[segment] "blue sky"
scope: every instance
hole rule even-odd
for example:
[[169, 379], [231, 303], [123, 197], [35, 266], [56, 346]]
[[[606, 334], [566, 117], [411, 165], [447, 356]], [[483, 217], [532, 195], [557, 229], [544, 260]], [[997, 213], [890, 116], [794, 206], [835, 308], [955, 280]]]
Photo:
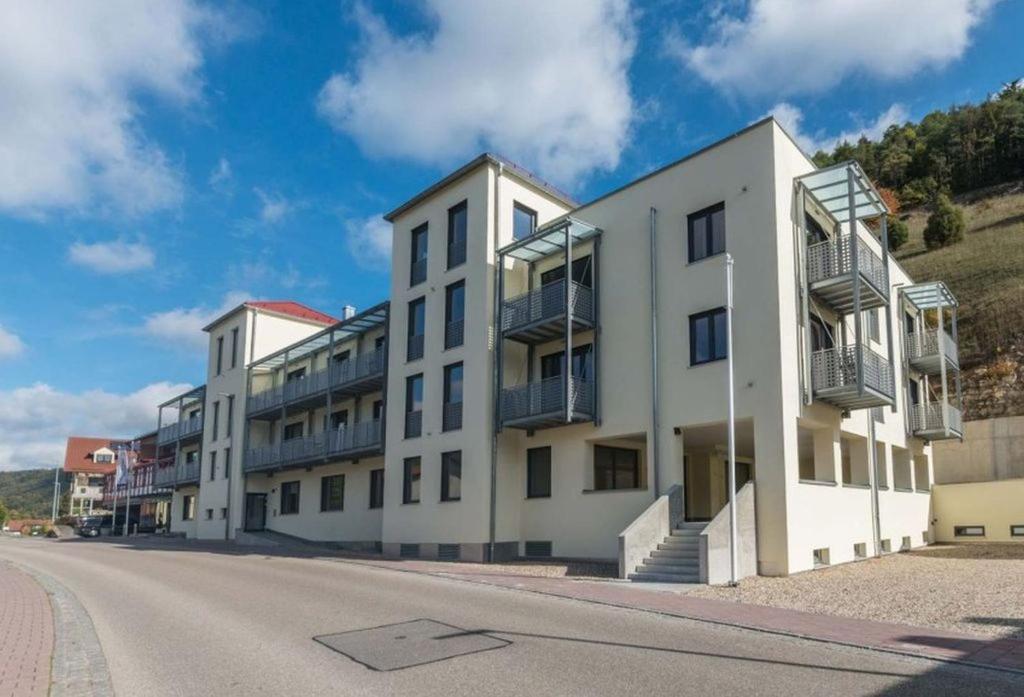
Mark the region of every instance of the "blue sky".
[[500, 151], [585, 201], [773, 112], [809, 148], [830, 146], [838, 137], [881, 133], [886, 125], [959, 102], [977, 101], [1024, 73], [1024, 3], [956, 0], [794, 2], [570, 0], [563, 2], [285, 2], [206, 4], [184, 1], [156, 5], [131, 1], [75, 4], [5, 3], [0, 12], [0, 122], [7, 124], [0, 138], [0, 251], [8, 263], [0, 292], [0, 469], [51, 464], [60, 459], [65, 434], [130, 435], [150, 425], [156, 401], [205, 378], [200, 328], [211, 315], [243, 298], [294, 299], [336, 314], [345, 303], [364, 308], [386, 296], [388, 230], [379, 216], [483, 149]]

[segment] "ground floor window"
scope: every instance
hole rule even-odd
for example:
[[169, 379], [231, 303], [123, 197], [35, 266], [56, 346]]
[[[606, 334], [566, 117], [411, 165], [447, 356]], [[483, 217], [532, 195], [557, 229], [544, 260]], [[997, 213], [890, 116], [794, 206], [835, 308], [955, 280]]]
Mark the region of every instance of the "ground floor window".
[[281, 484], [280, 501], [280, 512], [282, 515], [295, 514], [299, 513], [300, 491], [300, 481], [292, 481], [290, 482], [285, 482]]
[[640, 488], [640, 482], [639, 451], [632, 449], [594, 445], [594, 489], [599, 490], [631, 489]]
[[442, 452], [442, 468], [441, 501], [457, 501], [461, 500], [461, 451]]
[[182, 521], [190, 521], [195, 519], [196, 507], [196, 499], [195, 495], [187, 495], [182, 497]]
[[527, 498], [542, 498], [551, 496], [551, 447], [546, 447], [527, 449]]
[[370, 495], [369, 508], [382, 508], [384, 500], [384, 469], [375, 469], [370, 472]]
[[335, 511], [339, 511], [343, 510], [344, 495], [344, 474], [336, 475], [321, 477], [321, 497], [320, 508], [321, 512]]
[[419, 457], [413, 457], [404, 459], [403, 494], [403, 504], [419, 503], [420, 499], [420, 490], [421, 462]]

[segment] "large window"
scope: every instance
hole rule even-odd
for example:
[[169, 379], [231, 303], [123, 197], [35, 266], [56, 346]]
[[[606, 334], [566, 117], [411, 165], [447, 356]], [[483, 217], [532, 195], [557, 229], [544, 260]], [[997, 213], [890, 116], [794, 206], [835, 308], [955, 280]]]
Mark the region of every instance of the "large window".
[[304, 422], [298, 422], [285, 425], [283, 435], [283, 441], [287, 441], [303, 437], [304, 433]]
[[728, 347], [726, 312], [725, 307], [689, 316], [690, 354], [690, 365], [697, 365], [726, 358]]
[[196, 507], [196, 495], [185, 495], [182, 499], [182, 521], [191, 521], [195, 519]]
[[[593, 379], [593, 348], [591, 344], [587, 344], [573, 348], [572, 355], [572, 376], [579, 379], [588, 381]], [[547, 379], [562, 376], [565, 372], [565, 350], [541, 356], [541, 379]]]
[[216, 374], [218, 375], [222, 374], [223, 354], [223, 348], [224, 340], [223, 336], [217, 337], [216, 352]]
[[306, 368], [305, 366], [292, 370], [288, 372], [286, 378], [286, 382], [291, 382], [304, 379], [306, 375]]
[[640, 480], [639, 451], [631, 449], [594, 445], [594, 489], [599, 490], [634, 489], [640, 488]]
[[227, 395], [227, 419], [225, 431], [225, 436], [230, 438], [232, 434], [234, 411], [234, 395]]
[[425, 311], [425, 298], [422, 297], [409, 302], [408, 307], [408, 327], [407, 360], [412, 361], [423, 357], [424, 353]]
[[342, 511], [344, 504], [344, 474], [337, 474], [339, 475], [325, 476], [321, 478], [321, 493], [320, 508], [321, 512], [338, 511]]
[[239, 328], [235, 326], [231, 331], [232, 340], [231, 345], [231, 368], [233, 369], [237, 366], [238, 348]]
[[[587, 255], [576, 259], [572, 262], [572, 279], [575, 283], [588, 288], [592, 288], [592, 269], [591, 256]], [[565, 267], [563, 263], [546, 271], [541, 274], [541, 285], [546, 285], [564, 279], [565, 273]]]
[[458, 430], [462, 427], [463, 405], [463, 365], [461, 362], [444, 367], [443, 418], [442, 431]]
[[300, 491], [300, 481], [282, 482], [280, 492], [280, 513], [283, 515], [295, 514], [299, 513]]
[[442, 476], [441, 487], [441, 501], [457, 501], [461, 499], [461, 451], [453, 451], [441, 453]]
[[445, 350], [463, 345], [464, 337], [465, 281], [459, 281], [446, 287], [445, 300]]
[[514, 239], [519, 240], [531, 235], [536, 231], [537, 223], [537, 212], [517, 202], [514, 202], [513, 215], [513, 235]]
[[527, 449], [527, 498], [542, 498], [551, 496], [551, 447], [546, 447]]
[[692, 214], [688, 215], [688, 258], [690, 263], [725, 252], [725, 211], [724, 203], [720, 203]]
[[422, 428], [423, 384], [423, 374], [417, 374], [406, 378], [406, 397], [405, 412], [406, 416], [405, 429], [405, 438], [420, 437]]
[[212, 435], [212, 440], [217, 440], [219, 437], [219, 421], [220, 403], [219, 400], [213, 403], [213, 412]]
[[213, 450], [210, 454], [209, 480], [213, 482], [216, 478], [217, 468], [217, 452]]
[[404, 459], [403, 487], [403, 504], [419, 503], [420, 499], [420, 490], [421, 464], [420, 457], [412, 457]]
[[866, 312], [866, 321], [868, 328], [868, 335], [869, 339], [876, 342], [880, 342], [880, 321], [878, 308], [875, 308]]
[[467, 203], [464, 201], [448, 210], [448, 227], [447, 268], [450, 269], [465, 262], [466, 258], [467, 232]]
[[331, 414], [330, 423], [330, 430], [338, 430], [348, 426], [349, 414], [347, 409], [340, 409], [342, 410], [335, 411]]
[[811, 349], [814, 351], [833, 348], [834, 344], [833, 336], [834, 330], [816, 315], [810, 315]]
[[385, 471], [382, 467], [381, 469], [375, 469], [370, 471], [370, 493], [369, 508], [374, 509], [383, 507], [384, 497], [384, 475]]
[[411, 253], [410, 286], [414, 286], [426, 280], [427, 272], [428, 237], [428, 225], [424, 223], [413, 230], [411, 234]]

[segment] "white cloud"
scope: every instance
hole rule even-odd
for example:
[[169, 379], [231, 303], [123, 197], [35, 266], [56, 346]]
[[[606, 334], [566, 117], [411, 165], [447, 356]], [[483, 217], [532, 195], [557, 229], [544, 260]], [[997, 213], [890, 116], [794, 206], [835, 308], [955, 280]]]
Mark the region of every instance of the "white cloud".
[[390, 268], [392, 249], [392, 226], [382, 218], [382, 214], [376, 214], [363, 219], [348, 221], [346, 225], [346, 243], [349, 252], [359, 266], [376, 271], [384, 271]]
[[211, 172], [208, 179], [209, 185], [214, 188], [222, 188], [233, 178], [233, 172], [229, 160], [222, 156], [219, 159], [217, 164]]
[[162, 149], [145, 134], [140, 121], [142, 98], [153, 98], [182, 108], [195, 102], [201, 94], [202, 36], [220, 30], [221, 17], [189, 0], [158, 2], [115, 0], [64, 3], [57, 0], [26, 0], [0, 3], [0, 154], [0, 209], [24, 216], [39, 216], [53, 209], [87, 211], [99, 208], [134, 214], [175, 205], [182, 196], [181, 174]]
[[712, 31], [699, 45], [689, 43], [676, 33], [667, 41], [668, 52], [709, 83], [728, 90], [747, 93], [784, 95], [827, 90], [849, 75], [862, 74], [883, 79], [903, 78], [929, 67], [939, 68], [961, 57], [969, 45], [971, 31], [984, 20], [995, 0], [830, 0], [751, 0], [744, 17], [725, 12], [712, 13]]
[[907, 110], [900, 104], [893, 104], [873, 121], [835, 135], [827, 135], [823, 128], [809, 134], [803, 127], [804, 114], [801, 109], [787, 102], [779, 102], [763, 116], [772, 115], [808, 154], [814, 155], [819, 149], [829, 153], [839, 144], [844, 142], [855, 143], [863, 136], [874, 141], [879, 141], [891, 125], [905, 123], [909, 117]]
[[398, 36], [383, 21], [360, 4], [355, 13], [364, 38], [356, 63], [350, 71], [332, 75], [318, 96], [318, 111], [336, 130], [348, 134], [368, 153], [443, 166], [487, 148], [499, 151], [561, 183], [572, 184], [594, 169], [614, 169], [628, 141], [635, 111], [627, 73], [635, 48], [634, 18], [628, 0], [541, 0], [469, 3], [452, 0], [426, 0], [427, 11], [435, 23], [432, 32]]
[[209, 323], [252, 297], [249, 293], [241, 291], [233, 291], [226, 294], [221, 304], [217, 307], [200, 306], [189, 308], [178, 308], [148, 315], [144, 320], [142, 329], [144, 333], [171, 346], [176, 346], [189, 350], [205, 350], [208, 345], [209, 337], [201, 330]]
[[142, 242], [130, 243], [119, 239], [108, 242], [99, 242], [91, 244], [76, 242], [69, 247], [69, 258], [71, 262], [88, 268], [96, 273], [112, 274], [151, 268], [155, 261], [155, 254], [149, 246]]
[[21, 354], [24, 349], [24, 345], [21, 339], [14, 333], [6, 329], [0, 324], [0, 358], [10, 358]]
[[67, 436], [80, 435], [119, 438], [136, 436], [155, 428], [157, 405], [189, 389], [191, 385], [160, 382], [148, 385], [130, 394], [118, 394], [100, 390], [90, 390], [78, 393], [64, 392], [42, 383], [26, 387], [0, 391], [0, 470], [62, 465]]
[[253, 189], [260, 201], [259, 219], [263, 224], [272, 225], [281, 221], [292, 211], [293, 207], [291, 203], [285, 198], [277, 194], [269, 193], [257, 187]]

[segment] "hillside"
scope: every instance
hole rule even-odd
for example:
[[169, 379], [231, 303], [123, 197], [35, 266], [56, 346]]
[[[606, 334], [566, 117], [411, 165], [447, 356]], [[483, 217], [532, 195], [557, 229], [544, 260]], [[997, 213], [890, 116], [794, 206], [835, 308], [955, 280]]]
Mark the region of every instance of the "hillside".
[[[0, 500], [8, 510], [8, 518], [49, 518], [51, 512], [54, 475], [54, 469], [33, 469], [7, 472], [0, 471]], [[68, 479], [65, 475], [62, 479], [62, 490], [66, 490]]]
[[910, 238], [895, 256], [916, 281], [944, 280], [959, 300], [960, 355], [963, 373], [965, 417], [971, 419], [1024, 414], [1024, 183], [1019, 181], [953, 197], [955, 202], [963, 207], [967, 224], [965, 240], [953, 246], [932, 251], [925, 250], [922, 234], [929, 213], [924, 209], [912, 209], [901, 214], [910, 229]]

